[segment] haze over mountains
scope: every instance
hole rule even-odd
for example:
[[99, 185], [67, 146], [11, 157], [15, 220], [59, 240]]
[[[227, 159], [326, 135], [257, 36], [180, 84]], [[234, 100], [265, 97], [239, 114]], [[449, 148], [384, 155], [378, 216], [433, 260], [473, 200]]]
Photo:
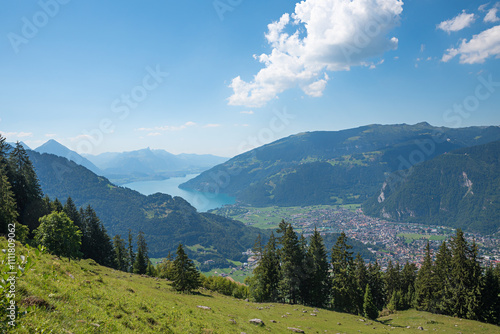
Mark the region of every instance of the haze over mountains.
[[175, 176], [182, 176], [186, 174], [199, 173], [209, 168], [226, 161], [226, 158], [211, 155], [181, 154], [175, 155], [163, 150], [151, 150], [150, 148], [128, 152], [114, 153], [105, 153], [98, 155], [87, 155], [83, 156], [52, 139], [35, 149], [36, 152], [53, 154], [65, 158], [85, 167], [95, 173], [106, 177], [116, 184], [122, 184], [134, 181], [145, 180], [163, 179]]

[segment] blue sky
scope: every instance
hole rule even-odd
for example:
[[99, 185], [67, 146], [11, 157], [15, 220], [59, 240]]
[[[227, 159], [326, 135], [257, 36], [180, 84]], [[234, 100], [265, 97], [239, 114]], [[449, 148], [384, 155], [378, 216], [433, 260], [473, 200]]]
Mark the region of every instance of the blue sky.
[[33, 148], [52, 138], [79, 152], [94, 154], [110, 151], [128, 151], [148, 147], [165, 149], [173, 153], [207, 153], [230, 156], [279, 138], [303, 131], [337, 130], [375, 123], [383, 124], [428, 122], [437, 126], [459, 127], [477, 125], [500, 125], [500, 8], [500, 4], [494, 1], [407, 0], [306, 0], [299, 3], [281, 0], [268, 1], [258, 0], [112, 1], [43, 0], [5, 2], [0, 17], [0, 132], [10, 141], [22, 140]]

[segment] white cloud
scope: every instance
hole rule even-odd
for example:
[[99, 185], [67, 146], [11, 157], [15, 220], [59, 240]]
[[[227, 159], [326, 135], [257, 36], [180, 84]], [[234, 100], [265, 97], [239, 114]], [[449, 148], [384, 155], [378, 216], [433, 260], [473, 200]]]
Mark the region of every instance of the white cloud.
[[498, 7], [497, 5], [496, 7], [492, 8], [489, 10], [484, 18], [484, 22], [492, 23], [500, 21], [500, 18], [497, 17]]
[[486, 11], [486, 9], [489, 4], [490, 3], [486, 3], [484, 4], [479, 6], [478, 9], [478, 10], [482, 12]]
[[148, 136], [159, 136], [162, 134], [158, 132], [151, 132], [146, 135]]
[[243, 114], [247, 114], [251, 115], [254, 114], [254, 111], [250, 110], [251, 111], [242, 111], [239, 113]]
[[437, 28], [449, 33], [459, 31], [465, 28], [470, 26], [475, 20], [476, 19], [474, 14], [473, 13], [469, 14], [467, 14], [464, 9], [463, 12], [452, 19], [441, 22], [437, 27]]
[[457, 48], [451, 48], [446, 51], [442, 58], [442, 62], [446, 62], [460, 54], [460, 64], [466, 64], [483, 63], [487, 58], [491, 57], [500, 58], [500, 25], [498, 25], [482, 32], [478, 35], [474, 35], [470, 41], [462, 40], [461, 45]]
[[[3, 137], [16, 138], [23, 138], [32, 137], [33, 135], [33, 133], [29, 132], [6, 132], [0, 131], [0, 135], [1, 133]], [[11, 138], [10, 140], [12, 140]]]
[[268, 32], [264, 35], [272, 49], [270, 53], [254, 57], [265, 66], [248, 82], [238, 76], [233, 79], [229, 87], [233, 89], [233, 95], [228, 98], [229, 105], [240, 105], [252, 107], [261, 107], [287, 89], [299, 86], [307, 94], [314, 97], [321, 96], [328, 80], [325, 71], [349, 70], [351, 66], [372, 66], [370, 59], [381, 56], [384, 52], [396, 49], [398, 44], [398, 38], [387, 38], [388, 33], [398, 25], [403, 4], [402, 0], [305, 0], [296, 4], [294, 14], [284, 14], [279, 20], [268, 25]]
[[[191, 127], [196, 125], [198, 125], [194, 122], [189, 121], [179, 126], [170, 126], [172, 125], [159, 126], [151, 128], [139, 128], [135, 130], [140, 131], [146, 131], [154, 133], [156, 130], [156, 132], [161, 131], [178, 131], [183, 130], [189, 127]], [[147, 136], [151, 135], [153, 134], [147, 134], [149, 135]]]

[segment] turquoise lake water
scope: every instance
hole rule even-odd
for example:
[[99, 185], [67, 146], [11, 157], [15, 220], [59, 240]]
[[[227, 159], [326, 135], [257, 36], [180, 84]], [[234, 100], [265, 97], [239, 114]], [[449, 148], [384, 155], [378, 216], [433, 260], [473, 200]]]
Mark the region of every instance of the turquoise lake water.
[[204, 212], [211, 209], [219, 208], [226, 204], [235, 204], [235, 198], [224, 194], [203, 193], [196, 191], [191, 191], [177, 188], [179, 185], [199, 175], [200, 174], [189, 174], [184, 177], [174, 177], [166, 180], [156, 181], [148, 181], [134, 182], [122, 185], [123, 186], [137, 191], [145, 195], [150, 195], [158, 192], [168, 194], [172, 196], [179, 196], [183, 198], [187, 201], [200, 212]]

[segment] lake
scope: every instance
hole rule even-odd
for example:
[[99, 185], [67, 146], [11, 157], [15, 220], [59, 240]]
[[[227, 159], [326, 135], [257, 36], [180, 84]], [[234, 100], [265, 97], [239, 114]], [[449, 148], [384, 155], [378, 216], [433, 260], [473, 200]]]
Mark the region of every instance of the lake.
[[179, 185], [199, 175], [200, 174], [189, 174], [183, 177], [173, 177], [165, 180], [157, 181], [148, 181], [134, 182], [122, 185], [123, 186], [139, 192], [145, 195], [150, 195], [158, 192], [168, 194], [172, 196], [179, 196], [183, 198], [200, 212], [204, 212], [213, 209], [221, 207], [226, 204], [235, 204], [235, 198], [224, 194], [205, 193], [192, 190], [186, 190], [178, 188]]

